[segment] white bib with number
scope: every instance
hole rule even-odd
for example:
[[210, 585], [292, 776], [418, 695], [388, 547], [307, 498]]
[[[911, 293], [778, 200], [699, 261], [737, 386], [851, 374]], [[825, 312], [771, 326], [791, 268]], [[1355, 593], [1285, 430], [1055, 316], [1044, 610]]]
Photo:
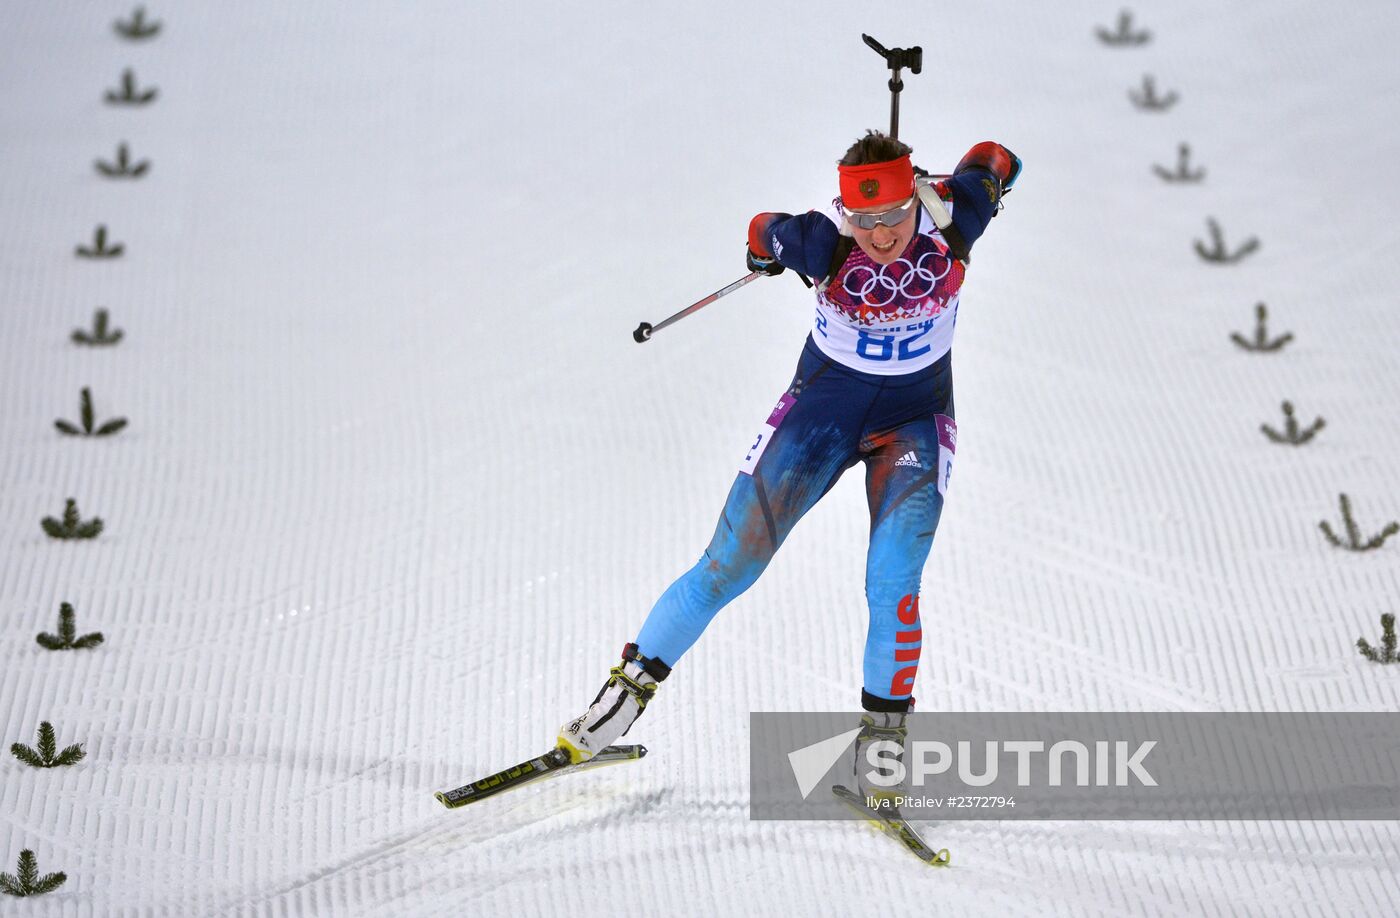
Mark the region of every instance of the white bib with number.
[[[953, 258], [932, 220], [920, 209], [918, 230], [901, 256], [887, 266], [876, 263], [857, 244], [832, 278], [818, 288], [815, 322], [812, 337], [821, 351], [842, 365], [877, 375], [902, 375], [926, 368], [950, 350], [965, 267]], [[839, 226], [844, 220], [836, 201], [832, 217]]]

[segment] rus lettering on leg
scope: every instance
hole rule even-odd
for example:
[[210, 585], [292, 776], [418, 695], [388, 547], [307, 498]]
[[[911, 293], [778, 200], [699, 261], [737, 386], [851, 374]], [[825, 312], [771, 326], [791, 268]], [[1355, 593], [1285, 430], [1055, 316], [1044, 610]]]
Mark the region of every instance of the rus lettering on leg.
[[[908, 663], [912, 664], [897, 670], [892, 679], [890, 691], [891, 696], [909, 695], [912, 691], [920, 654], [921, 628], [916, 627], [911, 630], [901, 630], [896, 633], [896, 644], [913, 646], [897, 646], [893, 656], [897, 663]], [[900, 600], [897, 611], [899, 622], [904, 625], [915, 625], [919, 622], [918, 594], [908, 594]]]

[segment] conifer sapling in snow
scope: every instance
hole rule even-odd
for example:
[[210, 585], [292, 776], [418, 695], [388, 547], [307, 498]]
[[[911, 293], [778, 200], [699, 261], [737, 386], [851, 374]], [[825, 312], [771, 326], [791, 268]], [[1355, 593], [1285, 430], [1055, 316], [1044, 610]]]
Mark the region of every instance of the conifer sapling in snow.
[[47, 516], [41, 520], [41, 525], [45, 533], [53, 538], [62, 540], [83, 539], [93, 539], [103, 531], [103, 522], [99, 517], [84, 521], [80, 519], [75, 499], [69, 498], [66, 503], [62, 521]]
[[1400, 662], [1400, 657], [1397, 653], [1397, 637], [1395, 629], [1395, 614], [1387, 613], [1381, 616], [1382, 634], [1382, 642], [1380, 651], [1373, 647], [1363, 638], [1358, 639], [1356, 645], [1360, 653], [1369, 661], [1385, 664]]
[[36, 642], [50, 650], [87, 649], [100, 645], [105, 639], [101, 632], [95, 632], [79, 636], [76, 630], [74, 609], [70, 603], [62, 602], [60, 608], [59, 630], [57, 635], [43, 632], [36, 636]]
[[23, 849], [19, 857], [17, 875], [0, 872], [0, 891], [15, 897], [24, 897], [44, 894], [53, 891], [66, 882], [66, 874], [62, 872], [53, 873], [40, 877], [38, 873], [37, 860], [32, 850]]
[[57, 752], [56, 734], [51, 723], [43, 721], [38, 728], [38, 750], [16, 741], [11, 747], [12, 754], [23, 763], [38, 768], [51, 768], [76, 764], [86, 756], [81, 744], [72, 744], [64, 748], [61, 752]]

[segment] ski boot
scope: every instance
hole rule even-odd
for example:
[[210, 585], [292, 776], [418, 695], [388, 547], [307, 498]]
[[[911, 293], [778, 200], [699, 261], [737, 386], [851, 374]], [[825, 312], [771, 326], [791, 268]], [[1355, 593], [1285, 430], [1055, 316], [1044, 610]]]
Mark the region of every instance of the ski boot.
[[[834, 785], [832, 791], [836, 797], [858, 812], [888, 836], [896, 840], [922, 861], [932, 866], [947, 866], [950, 860], [948, 849], [933, 849], [910, 824], [900, 811], [900, 798], [910, 796], [907, 767], [903, 779], [888, 785], [870, 780], [875, 776], [892, 777], [891, 760], [904, 763], [907, 738], [906, 717], [915, 705], [912, 698], [902, 702], [877, 697], [863, 691], [862, 700], [865, 710], [854, 746], [854, 792], [843, 785]], [[892, 744], [878, 752], [874, 763], [866, 759], [873, 745], [881, 742]]]
[[566, 753], [573, 764], [584, 763], [624, 735], [639, 716], [655, 693], [660, 682], [670, 674], [670, 668], [659, 660], [643, 657], [633, 642], [624, 647], [621, 663], [610, 670], [610, 676], [590, 707], [584, 714], [560, 727], [557, 746]]
[[[866, 757], [871, 745], [878, 742], [889, 742], [897, 745], [898, 750], [893, 759], [903, 762], [907, 735], [906, 712], [866, 712], [861, 719], [861, 729], [855, 740], [854, 779], [862, 801], [870, 808], [898, 815], [899, 798], [908, 796], [908, 780], [906, 771], [904, 780], [891, 786], [876, 783], [870, 780], [873, 767]], [[878, 759], [887, 761], [891, 758], [887, 749]]]

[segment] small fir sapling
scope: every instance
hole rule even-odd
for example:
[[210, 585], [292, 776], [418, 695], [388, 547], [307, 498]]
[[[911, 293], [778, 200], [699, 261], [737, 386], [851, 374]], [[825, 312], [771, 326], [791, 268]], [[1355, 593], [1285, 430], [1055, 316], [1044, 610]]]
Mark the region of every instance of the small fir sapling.
[[39, 877], [36, 856], [31, 849], [23, 849], [19, 857], [17, 875], [0, 872], [0, 891], [15, 897], [24, 897], [40, 895], [53, 891], [66, 882], [67, 876], [62, 872], [56, 872]]

